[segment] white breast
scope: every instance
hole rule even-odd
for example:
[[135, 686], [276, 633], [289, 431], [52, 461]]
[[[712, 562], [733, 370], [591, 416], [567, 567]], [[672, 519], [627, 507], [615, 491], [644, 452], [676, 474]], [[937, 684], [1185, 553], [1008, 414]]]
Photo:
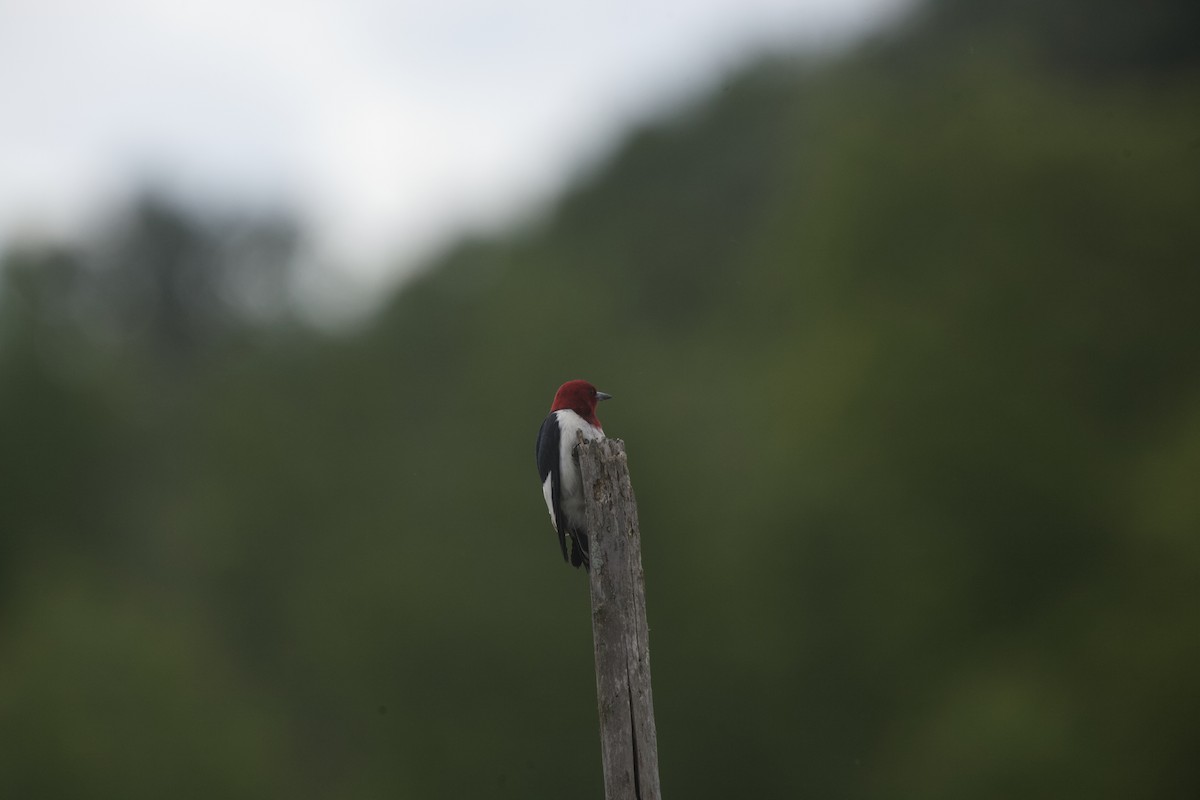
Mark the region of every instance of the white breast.
[[[602, 429], [587, 422], [573, 410], [560, 410], [555, 412], [560, 430], [561, 505], [567, 526], [583, 528], [585, 520], [582, 481], [577, 463], [573, 457], [573, 451], [577, 444], [577, 433], [581, 432], [586, 440], [604, 439], [604, 434]], [[550, 507], [549, 478], [543, 489]], [[553, 522], [553, 509], [551, 515]]]

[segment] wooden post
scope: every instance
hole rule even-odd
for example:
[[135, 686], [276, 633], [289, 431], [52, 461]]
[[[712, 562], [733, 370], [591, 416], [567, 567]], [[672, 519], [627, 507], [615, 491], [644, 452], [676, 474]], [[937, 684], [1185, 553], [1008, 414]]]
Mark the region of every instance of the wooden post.
[[614, 438], [580, 443], [578, 453], [585, 498], [587, 528], [590, 539], [590, 582], [593, 632], [606, 800], [661, 800], [658, 768], [656, 731], [652, 699], [643, 569], [636, 506], [628, 471], [624, 443]]

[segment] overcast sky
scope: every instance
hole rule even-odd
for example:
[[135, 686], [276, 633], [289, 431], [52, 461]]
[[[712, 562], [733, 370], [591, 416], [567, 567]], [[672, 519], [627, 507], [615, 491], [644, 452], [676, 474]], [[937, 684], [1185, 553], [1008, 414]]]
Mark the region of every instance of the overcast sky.
[[605, 151], [631, 123], [703, 88], [753, 51], [768, 47], [833, 45], [907, 7], [906, 0], [503, 0], [0, 0], [0, 247], [21, 235], [73, 235], [148, 182], [224, 208], [290, 208], [313, 233], [318, 252], [368, 284], [392, 276], [464, 227], [503, 224], [557, 191], [578, 164]]

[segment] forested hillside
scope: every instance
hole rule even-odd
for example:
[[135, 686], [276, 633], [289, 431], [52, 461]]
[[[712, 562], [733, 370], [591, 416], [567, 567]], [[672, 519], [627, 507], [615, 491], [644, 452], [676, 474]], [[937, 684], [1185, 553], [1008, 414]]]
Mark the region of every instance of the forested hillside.
[[586, 578], [562, 564], [533, 468], [533, 438], [558, 383], [581, 376], [616, 396], [600, 410], [607, 432], [626, 440], [641, 515], [663, 789], [671, 797], [966, 798], [1199, 797], [1200, 555], [1200, 62], [1192, 3], [932, 3], [902, 26], [829, 60], [772, 58], [738, 72], [697, 105], [645, 125], [538, 220], [494, 238], [461, 242], [353, 331], [335, 336], [309, 331], [280, 301], [301, 233], [285, 220], [209, 220], [153, 197], [83, 247], [18, 246], [4, 255], [0, 293], [0, 795], [5, 797], [602, 798]]

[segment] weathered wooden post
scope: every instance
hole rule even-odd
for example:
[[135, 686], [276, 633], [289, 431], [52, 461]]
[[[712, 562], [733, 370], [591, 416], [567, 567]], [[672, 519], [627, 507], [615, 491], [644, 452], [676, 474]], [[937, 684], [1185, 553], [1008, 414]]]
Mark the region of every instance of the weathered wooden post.
[[590, 582], [593, 632], [606, 800], [661, 800], [658, 768], [656, 731], [652, 699], [644, 582], [636, 504], [629, 476], [624, 444], [619, 438], [582, 442], [577, 449], [585, 497], [586, 522], [590, 537]]

